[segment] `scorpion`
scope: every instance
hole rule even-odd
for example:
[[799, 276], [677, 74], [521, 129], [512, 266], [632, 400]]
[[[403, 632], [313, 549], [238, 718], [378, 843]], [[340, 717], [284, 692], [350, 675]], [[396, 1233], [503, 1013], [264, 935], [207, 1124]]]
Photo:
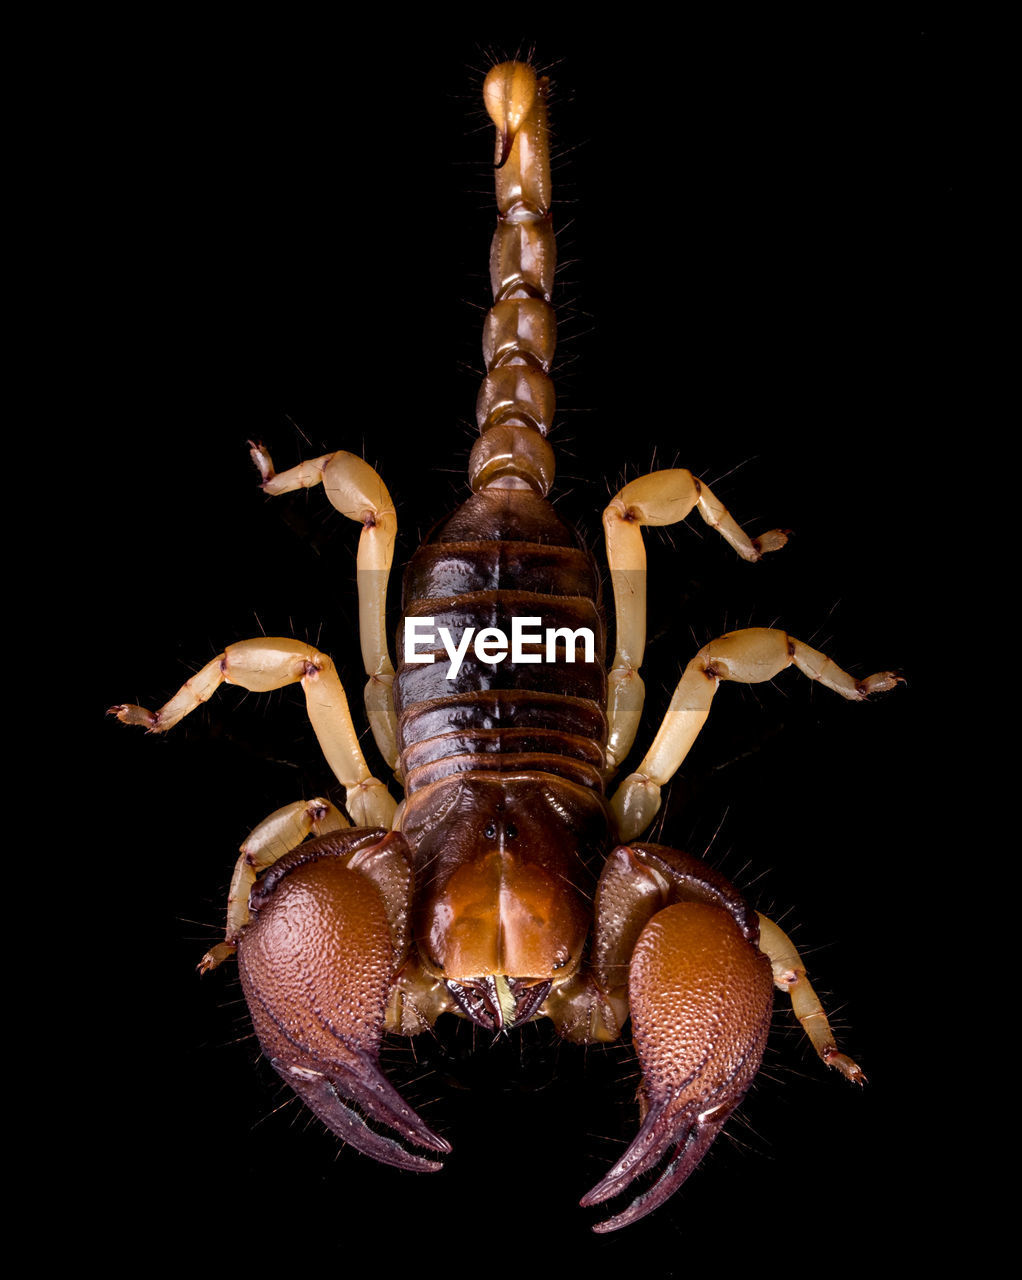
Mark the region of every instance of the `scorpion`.
[[852, 702], [894, 687], [901, 678], [889, 670], [856, 680], [817, 650], [775, 628], [743, 628], [703, 645], [688, 663], [660, 728], [643, 758], [621, 782], [612, 781], [636, 739], [644, 701], [646, 566], [643, 528], [676, 524], [694, 511], [747, 562], [782, 549], [786, 530], [750, 537], [704, 483], [683, 469], [660, 470], [623, 485], [602, 518], [613, 600], [613, 650], [609, 652], [600, 573], [590, 552], [548, 501], [556, 470], [553, 448], [554, 267], [546, 79], [522, 61], [496, 65], [486, 77], [483, 99], [496, 129], [497, 228], [489, 260], [494, 301], [483, 326], [486, 374], [476, 405], [480, 434], [469, 456], [470, 497], [429, 534], [407, 567], [394, 667], [385, 610], [396, 535], [396, 508], [381, 477], [358, 455], [338, 451], [278, 473], [261, 443], [251, 450], [268, 496], [322, 485], [333, 507], [360, 525], [357, 580], [366, 710], [374, 741], [405, 795], [399, 805], [368, 763], [332, 659], [305, 641], [267, 637], [230, 644], [156, 713], [127, 703], [110, 709], [122, 722], [165, 733], [228, 682], [258, 693], [299, 683], [321, 751], [345, 790], [344, 812], [325, 797], [293, 802], [261, 821], [243, 844], [229, 891], [226, 936], [200, 962], [207, 973], [235, 954], [258, 1042], [280, 1077], [332, 1132], [369, 1158], [409, 1171], [432, 1172], [451, 1148], [394, 1089], [379, 1065], [383, 1034], [417, 1036], [450, 1012], [495, 1036], [545, 1017], [564, 1039], [581, 1044], [612, 1043], [629, 1028], [641, 1069], [638, 1134], [581, 1204], [591, 1207], [629, 1193], [645, 1174], [659, 1176], [628, 1205], [593, 1229], [606, 1233], [635, 1222], [663, 1204], [695, 1169], [756, 1078], [763, 1056], [776, 988], [786, 994], [819, 1059], [857, 1085], [866, 1077], [839, 1048], [795, 946], [776, 923], [752, 909], [720, 872], [682, 851], [644, 839], [722, 684], [767, 682], [789, 666]]

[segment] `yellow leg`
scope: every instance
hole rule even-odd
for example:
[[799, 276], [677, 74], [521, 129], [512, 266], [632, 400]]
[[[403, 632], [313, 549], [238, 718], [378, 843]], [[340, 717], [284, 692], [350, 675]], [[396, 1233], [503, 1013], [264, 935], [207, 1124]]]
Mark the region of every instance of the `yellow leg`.
[[764, 554], [784, 546], [788, 538], [782, 530], [773, 530], [756, 539], [750, 539], [706, 485], [681, 468], [650, 473], [626, 485], [604, 510], [603, 522], [615, 600], [616, 650], [608, 680], [608, 769], [615, 769], [628, 753], [636, 733], [644, 701], [644, 685], [638, 673], [644, 653], [646, 622], [646, 556], [641, 530], [643, 526], [668, 525], [684, 520], [694, 509], [746, 560], [758, 561]]
[[834, 1036], [819, 998], [806, 976], [806, 969], [796, 949], [785, 933], [773, 922], [761, 913], [757, 913], [760, 921], [760, 949], [770, 959], [775, 987], [789, 994], [794, 1012], [818, 1055], [825, 1064], [840, 1071], [846, 1078], [859, 1085], [866, 1084], [866, 1075], [853, 1060], [838, 1050]]
[[770, 680], [791, 664], [808, 677], [850, 700], [861, 700], [874, 692], [893, 688], [901, 679], [891, 672], [880, 672], [858, 681], [821, 653], [776, 629], [753, 628], [728, 634], [705, 645], [686, 667], [656, 738], [635, 772], [626, 778], [611, 801], [622, 841], [632, 840], [647, 827], [659, 809], [661, 789], [681, 765], [709, 714], [710, 704], [721, 681], [756, 683]]
[[326, 799], [316, 798], [309, 801], [298, 801], [277, 810], [254, 828], [242, 845], [232, 878], [228, 899], [225, 941], [211, 948], [203, 957], [198, 967], [201, 973], [209, 972], [234, 953], [241, 931], [250, 921], [249, 896], [259, 874], [302, 843], [310, 833], [322, 835], [348, 827], [348, 822], [337, 808]]
[[265, 692], [301, 682], [305, 695], [309, 717], [326, 760], [346, 791], [346, 807], [356, 826], [390, 827], [397, 804], [381, 782], [371, 775], [359, 745], [346, 697], [331, 659], [309, 645], [293, 639], [264, 637], [232, 644], [191, 678], [166, 705], [154, 713], [138, 706], [122, 705], [109, 709], [124, 723], [144, 726], [151, 732], [165, 732], [211, 697], [222, 683], [236, 684], [250, 691]]
[[252, 445], [251, 455], [263, 478], [262, 488], [268, 495], [277, 495], [322, 483], [331, 504], [346, 517], [362, 525], [357, 560], [361, 649], [368, 681], [365, 691], [365, 703], [373, 735], [384, 758], [392, 770], [397, 765], [396, 722], [392, 693], [395, 670], [388, 651], [386, 621], [386, 599], [396, 534], [396, 512], [387, 488], [375, 470], [358, 456], [340, 451], [305, 462], [277, 475], [269, 454], [261, 445]]

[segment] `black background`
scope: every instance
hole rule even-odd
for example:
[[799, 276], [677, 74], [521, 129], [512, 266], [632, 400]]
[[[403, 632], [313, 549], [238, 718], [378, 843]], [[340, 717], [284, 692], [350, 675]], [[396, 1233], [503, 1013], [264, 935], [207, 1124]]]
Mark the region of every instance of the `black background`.
[[557, 454], [559, 507], [598, 548], [601, 509], [624, 480], [661, 465], [684, 465], [711, 484], [745, 528], [792, 527], [793, 543], [761, 566], [745, 566], [697, 520], [650, 538], [652, 615], [646, 661], [648, 743], [685, 661], [705, 641], [737, 626], [778, 624], [859, 674], [896, 666], [908, 685], [856, 707], [788, 672], [770, 686], [727, 687], [664, 807], [658, 838], [707, 856], [796, 937], [845, 1043], [872, 1079], [863, 1092], [823, 1073], [780, 1004], [763, 1075], [691, 1183], [652, 1219], [615, 1237], [594, 1239], [577, 1201], [621, 1151], [634, 1127], [635, 1059], [628, 1045], [574, 1052], [537, 1026], [497, 1049], [441, 1021], [436, 1043], [388, 1046], [387, 1072], [455, 1148], [443, 1174], [417, 1178], [370, 1165], [305, 1117], [257, 1054], [232, 964], [200, 983], [193, 965], [218, 935], [235, 850], [250, 828], [278, 805], [333, 788], [295, 690], [259, 697], [228, 689], [162, 740], [106, 723], [98, 746], [108, 867], [101, 892], [103, 991], [93, 1026], [99, 1138], [116, 1156], [118, 1202], [172, 1253], [214, 1261], [255, 1252], [341, 1264], [354, 1238], [389, 1260], [499, 1258], [523, 1267], [570, 1256], [621, 1269], [640, 1251], [653, 1275], [681, 1274], [702, 1251], [720, 1250], [742, 1268], [774, 1250], [815, 1271], [817, 1259], [864, 1260], [899, 1220], [904, 1189], [930, 1177], [925, 914], [919, 875], [935, 855], [923, 817], [936, 799], [922, 773], [933, 740], [927, 701], [937, 686], [923, 630], [943, 511], [933, 496], [933, 432], [958, 427], [959, 97], [969, 47], [954, 30], [837, 23], [806, 28], [723, 26], [664, 34], [634, 26], [580, 34], [399, 29], [345, 45], [315, 29], [173, 30], [140, 40], [136, 58], [98, 72], [68, 146], [87, 200], [68, 321], [82, 334], [90, 464], [104, 479], [86, 571], [103, 583], [101, 688], [94, 711], [122, 699], [155, 707], [227, 642], [262, 633], [304, 637], [335, 656], [357, 715], [361, 688], [354, 578], [356, 531], [316, 491], [270, 502], [256, 488], [244, 441], [265, 440], [279, 469], [337, 447], [366, 453], [397, 500], [401, 562], [432, 522], [464, 496], [492, 227], [491, 132], [478, 98], [490, 62], [529, 51], [552, 78], [559, 319]]

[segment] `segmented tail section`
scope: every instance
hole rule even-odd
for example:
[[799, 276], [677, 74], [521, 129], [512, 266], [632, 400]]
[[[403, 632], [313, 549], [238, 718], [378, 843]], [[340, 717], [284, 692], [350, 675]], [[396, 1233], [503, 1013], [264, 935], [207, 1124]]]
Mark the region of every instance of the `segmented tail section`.
[[550, 212], [551, 192], [546, 100], [548, 81], [524, 63], [505, 62], [491, 69], [484, 84], [484, 102], [497, 131], [495, 152], [498, 225], [491, 245], [490, 272], [494, 303], [485, 320], [483, 346], [487, 372], [477, 399], [477, 420], [481, 436], [472, 450], [469, 468], [472, 490], [528, 488], [545, 497], [555, 476], [553, 452], [546, 439], [553, 419], [556, 398], [549, 374], [556, 343], [556, 323], [551, 301], [557, 251]]

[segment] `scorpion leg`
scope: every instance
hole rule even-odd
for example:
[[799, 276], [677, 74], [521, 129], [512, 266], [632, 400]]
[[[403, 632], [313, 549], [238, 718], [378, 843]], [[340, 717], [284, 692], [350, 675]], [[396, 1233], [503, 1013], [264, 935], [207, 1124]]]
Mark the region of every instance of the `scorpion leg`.
[[624, 487], [604, 510], [603, 520], [608, 561], [611, 571], [615, 602], [616, 628], [616, 651], [608, 679], [608, 768], [611, 772], [628, 754], [636, 733], [644, 702], [644, 685], [638, 673], [644, 654], [646, 623], [646, 556], [641, 527], [668, 525], [684, 520], [694, 508], [745, 560], [758, 561], [764, 554], [783, 547], [788, 539], [784, 530], [773, 530], [755, 539], [749, 537], [705, 484], [683, 468], [655, 472], [639, 478]]
[[338, 809], [325, 798], [315, 798], [310, 801], [298, 801], [277, 810], [254, 828], [240, 847], [240, 855], [235, 866], [228, 895], [227, 920], [225, 941], [211, 948], [203, 957], [198, 967], [201, 973], [210, 972], [235, 952], [242, 929], [250, 922], [249, 895], [259, 874], [303, 842], [313, 831], [317, 836], [344, 829], [350, 825]]
[[790, 665], [847, 699], [859, 702], [875, 691], [891, 689], [902, 679], [893, 672], [881, 672], [857, 680], [820, 652], [776, 629], [752, 628], [726, 634], [704, 646], [688, 664], [650, 750], [634, 772], [624, 780], [611, 801], [621, 838], [632, 839], [647, 827], [659, 809], [661, 789], [682, 764], [708, 715], [711, 701], [721, 681], [756, 683], [770, 680]]
[[156, 713], [137, 706], [123, 704], [109, 709], [125, 724], [143, 725], [151, 732], [165, 732], [211, 697], [221, 683], [234, 683], [250, 691], [265, 692], [301, 682], [305, 694], [309, 717], [326, 760], [346, 790], [346, 805], [355, 823], [367, 826], [390, 826], [397, 805], [381, 781], [372, 776], [364, 759], [342, 685], [330, 657], [295, 639], [265, 637], [234, 643], [187, 681], [177, 694]]
[[697, 859], [660, 845], [635, 844], [615, 848], [604, 868], [597, 894], [593, 965], [598, 985], [614, 1000], [626, 993], [631, 1012], [633, 1039], [642, 1070], [639, 1132], [624, 1154], [580, 1203], [590, 1207], [624, 1192], [637, 1177], [668, 1161], [658, 1180], [621, 1213], [595, 1226], [599, 1233], [615, 1230], [645, 1216], [667, 1199], [693, 1171], [755, 1078], [767, 1040], [772, 1010], [771, 968], [766, 955], [757, 947], [759, 920], [727, 881]]
[[819, 998], [806, 976], [806, 968], [790, 939], [776, 924], [761, 913], [757, 913], [760, 921], [760, 949], [770, 958], [775, 986], [790, 996], [794, 1012], [817, 1054], [826, 1065], [838, 1070], [852, 1082], [861, 1085], [866, 1083], [866, 1075], [853, 1060], [838, 1050], [835, 1038]]
[[273, 496], [322, 483], [330, 502], [340, 513], [362, 525], [357, 561], [361, 650], [368, 680], [364, 696], [369, 721], [377, 745], [389, 767], [397, 767], [396, 717], [392, 691], [395, 669], [388, 650], [386, 626], [386, 600], [396, 534], [396, 514], [390, 494], [376, 471], [355, 454], [339, 451], [306, 462], [279, 474], [275, 472], [269, 453], [260, 444], [251, 445], [251, 455], [262, 476], [262, 490]]
[[301, 844], [275, 863], [254, 888], [249, 899], [253, 917], [238, 939], [238, 960], [243, 989], [261, 1047], [278, 1074], [331, 1131], [363, 1153], [383, 1163], [418, 1172], [439, 1169], [438, 1162], [407, 1152], [400, 1143], [371, 1129], [362, 1116], [387, 1127], [414, 1144], [436, 1152], [449, 1152], [449, 1143], [429, 1129], [381, 1073], [378, 1059], [388, 1000], [410, 945], [409, 917], [412, 883], [409, 848], [402, 834], [378, 828], [345, 830]]

